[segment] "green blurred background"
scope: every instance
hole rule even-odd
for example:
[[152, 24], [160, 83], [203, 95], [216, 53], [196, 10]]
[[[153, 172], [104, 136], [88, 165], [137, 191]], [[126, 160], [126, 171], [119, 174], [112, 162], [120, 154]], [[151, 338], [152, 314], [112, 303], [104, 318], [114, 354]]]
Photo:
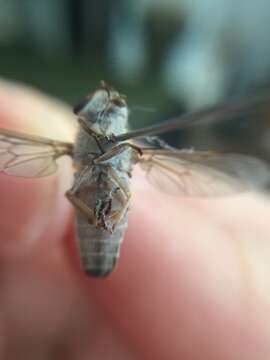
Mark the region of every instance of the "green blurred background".
[[[102, 78], [127, 96], [131, 112], [131, 126], [135, 128], [161, 121], [187, 110], [193, 110], [208, 104], [215, 103], [254, 92], [258, 89], [268, 87], [270, 76], [270, 44], [268, 40], [267, 20], [270, 13], [270, 3], [265, 0], [257, 0], [256, 5], [242, 0], [231, 1], [221, 0], [190, 1], [186, 0], [118, 0], [45, 0], [0, 0], [0, 76], [32, 85], [73, 105], [77, 103], [84, 95], [95, 88]], [[266, 121], [251, 124], [249, 131], [238, 122], [246, 132], [240, 135], [238, 125], [229, 126], [229, 130], [221, 128], [205, 132], [188, 131], [171, 134], [165, 138], [173, 144], [188, 146], [197, 144], [201, 147], [219, 146], [227, 148], [227, 144], [238, 149], [240, 142], [249, 151], [259, 153], [252, 148], [258, 143], [268, 143], [265, 132], [268, 122], [268, 116]], [[254, 134], [254, 127], [257, 139], [247, 141], [249, 136]]]

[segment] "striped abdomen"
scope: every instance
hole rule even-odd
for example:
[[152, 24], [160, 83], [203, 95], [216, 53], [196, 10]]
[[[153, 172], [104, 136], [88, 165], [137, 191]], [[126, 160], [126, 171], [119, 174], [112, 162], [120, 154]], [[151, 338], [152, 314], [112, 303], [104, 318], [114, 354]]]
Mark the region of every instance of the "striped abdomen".
[[120, 248], [126, 226], [124, 225], [128, 222], [124, 218], [111, 235], [108, 231], [102, 229], [98, 229], [93, 225], [89, 224], [81, 214], [77, 213], [76, 215], [77, 227], [77, 232], [82, 269], [91, 276], [98, 276], [100, 277], [108, 275], [113, 269], [119, 256]]

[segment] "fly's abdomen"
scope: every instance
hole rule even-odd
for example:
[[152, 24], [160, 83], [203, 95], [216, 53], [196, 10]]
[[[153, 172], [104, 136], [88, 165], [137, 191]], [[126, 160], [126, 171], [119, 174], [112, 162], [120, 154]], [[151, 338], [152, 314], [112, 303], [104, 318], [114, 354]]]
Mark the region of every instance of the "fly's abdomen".
[[121, 243], [123, 238], [125, 227], [123, 222], [120, 223], [112, 234], [107, 231], [102, 229], [98, 229], [93, 225], [89, 224], [81, 214], [77, 214], [76, 218], [77, 222], [77, 233], [79, 245], [80, 256], [82, 269], [89, 275], [99, 277], [105, 277], [113, 270], [119, 256]]

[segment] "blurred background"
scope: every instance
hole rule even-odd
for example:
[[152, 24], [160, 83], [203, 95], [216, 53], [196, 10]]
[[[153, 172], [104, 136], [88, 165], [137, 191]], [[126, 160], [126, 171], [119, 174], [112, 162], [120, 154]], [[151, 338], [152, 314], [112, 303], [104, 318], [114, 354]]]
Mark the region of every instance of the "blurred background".
[[[269, 86], [270, 78], [270, 43], [268, 39], [268, 24], [270, 12], [270, 2], [266, 0], [249, 1], [243, 0], [137, 0], [24, 0], [0, 0], [0, 76], [32, 85], [65, 101], [72, 105], [76, 104], [84, 95], [95, 88], [102, 78], [121, 92], [127, 95], [131, 112], [131, 127], [136, 128], [164, 120], [183, 112], [194, 110], [203, 106], [250, 94]], [[237, 150], [245, 149], [255, 154], [268, 152], [268, 109], [258, 122], [253, 119], [248, 126], [247, 118], [211, 129], [189, 130], [170, 134], [164, 138], [172, 144], [180, 146], [198, 146], [202, 148], [219, 147], [223, 149], [228, 147]]]

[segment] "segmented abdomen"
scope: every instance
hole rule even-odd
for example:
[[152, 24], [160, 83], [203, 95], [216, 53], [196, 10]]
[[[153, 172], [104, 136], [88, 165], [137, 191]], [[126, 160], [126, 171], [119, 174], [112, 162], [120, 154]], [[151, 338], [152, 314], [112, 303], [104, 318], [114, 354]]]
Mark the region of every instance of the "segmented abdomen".
[[98, 229], [93, 225], [89, 224], [83, 216], [79, 213], [76, 213], [77, 233], [79, 245], [80, 256], [82, 269], [91, 276], [103, 277], [108, 275], [113, 269], [119, 256], [120, 248], [127, 222], [127, 220], [123, 219], [112, 234], [107, 231], [102, 229]]

